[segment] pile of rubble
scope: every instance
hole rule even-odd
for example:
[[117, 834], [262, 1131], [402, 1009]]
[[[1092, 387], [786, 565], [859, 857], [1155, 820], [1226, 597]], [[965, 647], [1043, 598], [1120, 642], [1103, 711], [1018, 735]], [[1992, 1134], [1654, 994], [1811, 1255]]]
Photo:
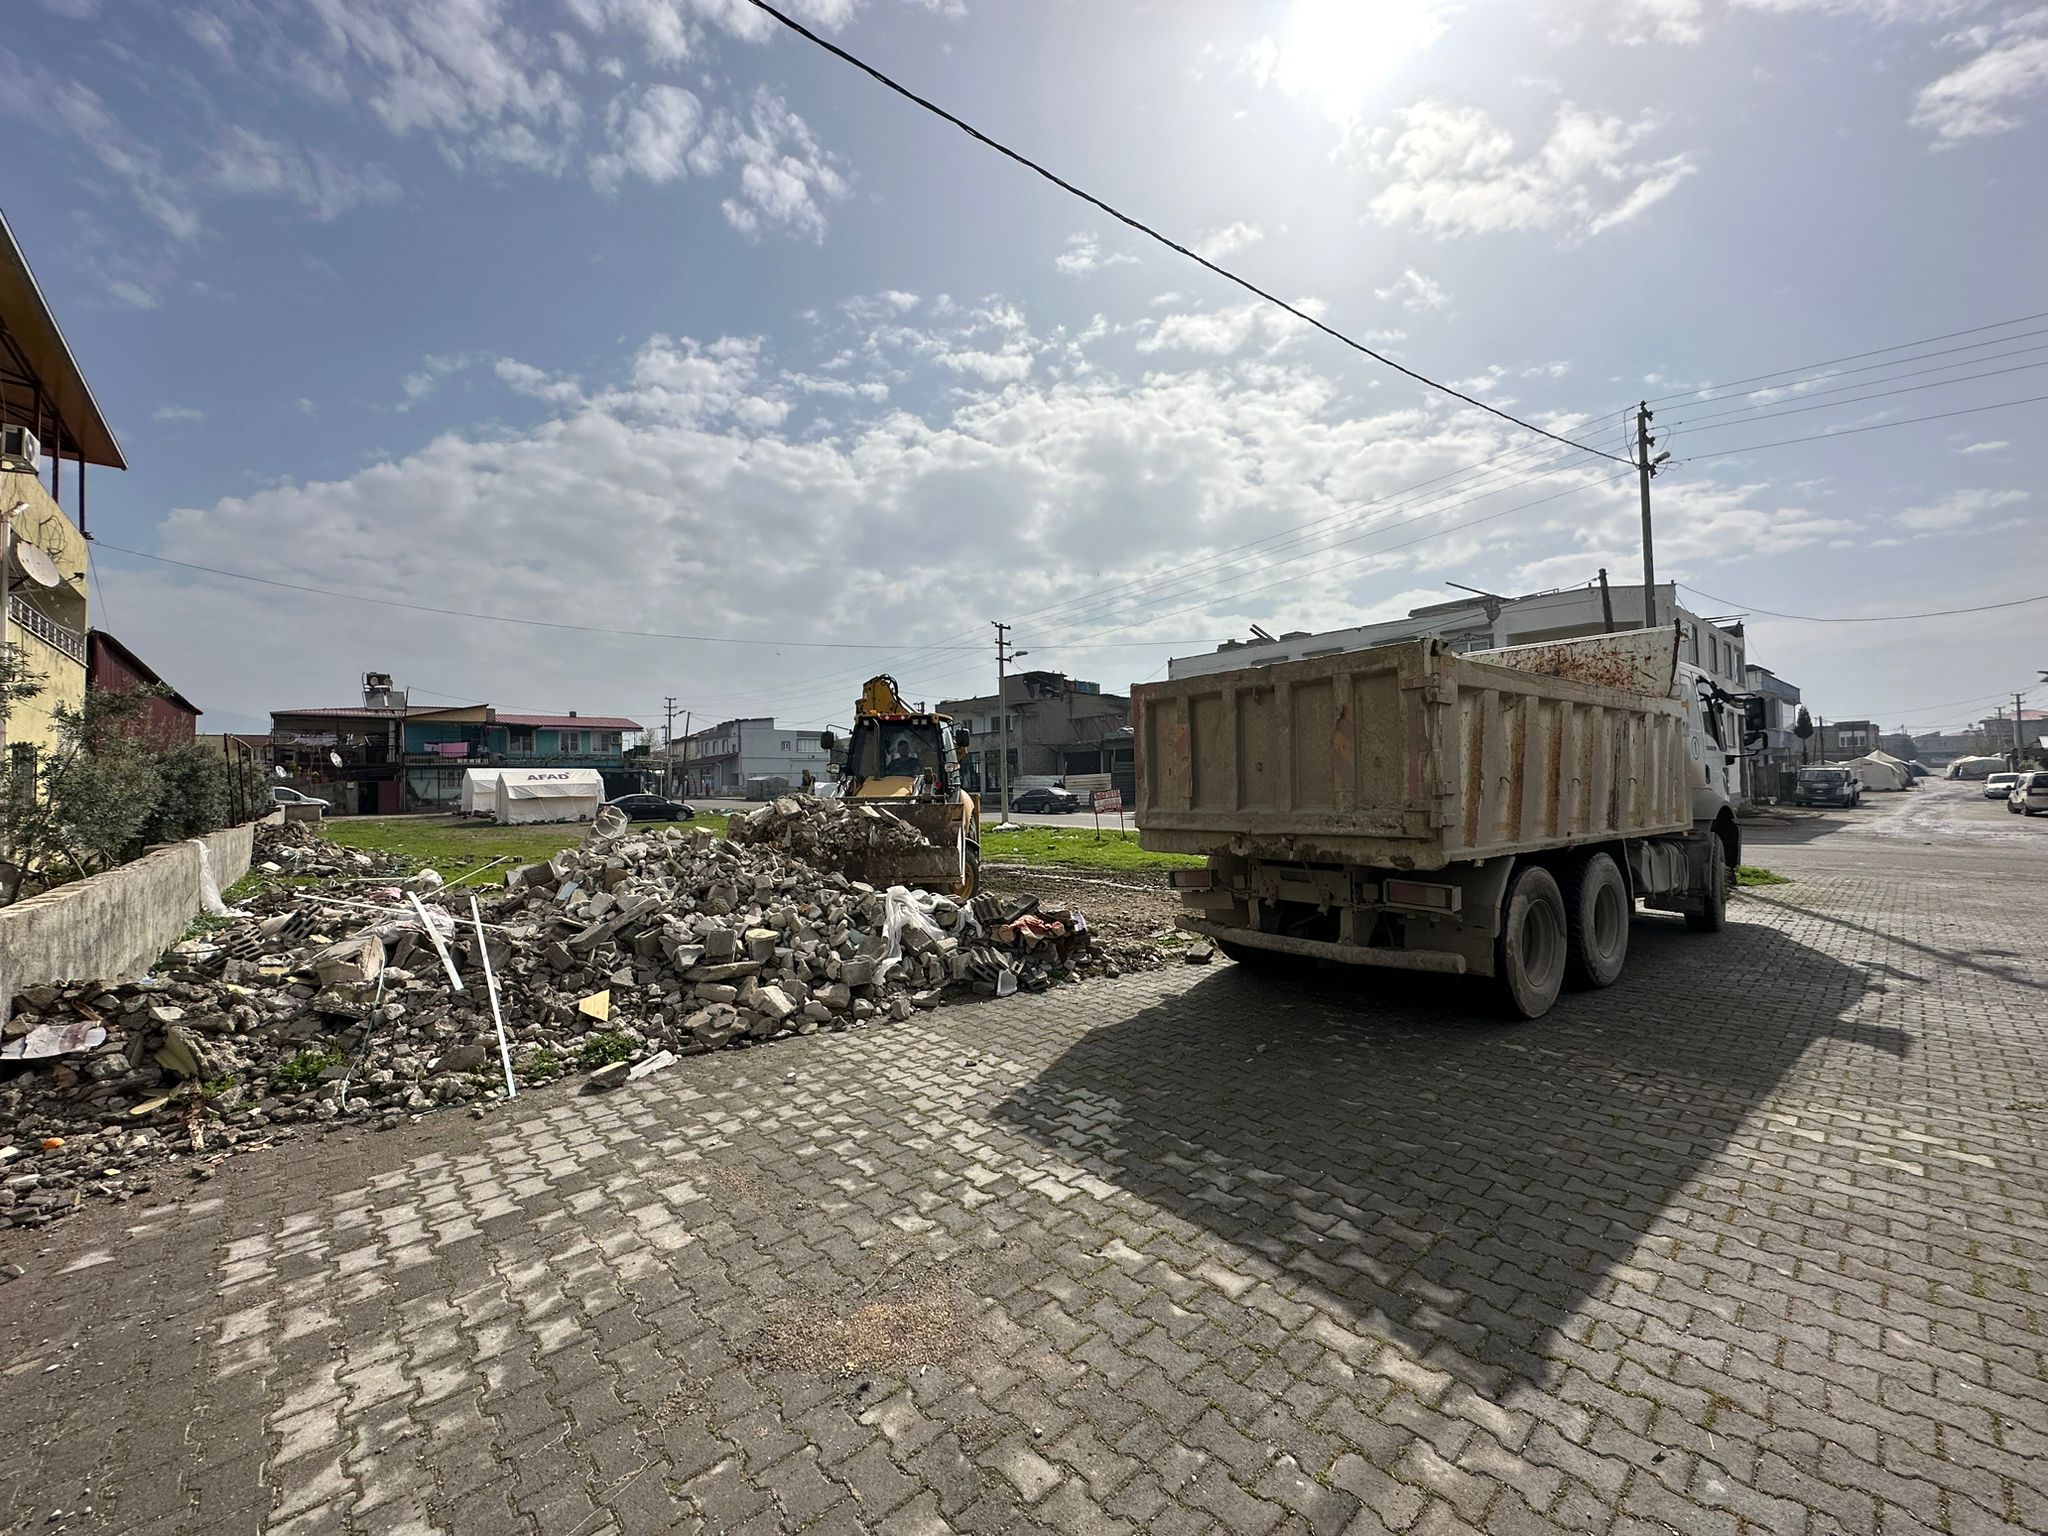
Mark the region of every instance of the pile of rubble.
[[251, 869], [263, 874], [328, 877], [342, 877], [409, 873], [411, 866], [402, 856], [349, 849], [327, 840], [314, 823], [289, 821], [280, 823], [260, 823], [255, 827]]
[[793, 816], [772, 805], [742, 841], [676, 828], [639, 832], [612, 822], [547, 863], [518, 869], [473, 918], [469, 890], [444, 889], [425, 871], [401, 888], [365, 881], [352, 853], [292, 828], [263, 829], [259, 861], [297, 872], [336, 866], [351, 878], [326, 893], [277, 885], [248, 904], [253, 911], [185, 941], [143, 981], [33, 988], [20, 996], [1, 1034], [0, 1155], [0, 1221], [40, 1226], [94, 1193], [125, 1199], [176, 1158], [202, 1177], [219, 1157], [312, 1122], [394, 1125], [431, 1108], [502, 1098], [507, 1072], [527, 1084], [590, 1068], [597, 1087], [715, 1048], [907, 1019], [951, 990], [994, 997], [1159, 962], [1150, 945], [1096, 942], [1080, 913], [987, 894], [970, 903], [900, 888], [881, 890], [818, 869], [779, 846], [822, 848], [848, 822], [847, 807], [816, 800]]
[[790, 796], [781, 797], [752, 812], [736, 814], [729, 821], [729, 837], [740, 844], [776, 846], [802, 860], [821, 867], [832, 867], [848, 856], [868, 852], [932, 847], [930, 840], [914, 826], [871, 805], [854, 802]]

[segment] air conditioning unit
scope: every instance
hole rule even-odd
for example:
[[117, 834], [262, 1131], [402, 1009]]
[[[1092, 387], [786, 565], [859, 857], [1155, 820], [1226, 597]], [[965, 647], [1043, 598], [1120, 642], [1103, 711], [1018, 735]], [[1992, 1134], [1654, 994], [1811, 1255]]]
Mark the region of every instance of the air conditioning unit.
[[39, 472], [40, 444], [35, 434], [25, 426], [17, 425], [0, 425], [0, 470]]

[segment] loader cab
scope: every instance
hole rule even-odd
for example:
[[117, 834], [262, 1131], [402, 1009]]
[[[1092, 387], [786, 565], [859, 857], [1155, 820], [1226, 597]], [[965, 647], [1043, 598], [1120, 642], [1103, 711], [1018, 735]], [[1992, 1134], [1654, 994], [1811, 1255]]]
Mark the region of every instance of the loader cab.
[[962, 747], [949, 720], [931, 715], [868, 716], [857, 720], [847, 742], [847, 753], [842, 775], [854, 797], [883, 798], [950, 795], [959, 788], [958, 754]]

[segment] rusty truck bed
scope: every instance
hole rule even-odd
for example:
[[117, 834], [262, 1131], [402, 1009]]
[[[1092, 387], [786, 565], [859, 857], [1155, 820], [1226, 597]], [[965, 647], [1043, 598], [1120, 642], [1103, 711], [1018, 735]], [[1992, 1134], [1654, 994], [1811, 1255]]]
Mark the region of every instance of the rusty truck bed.
[[1678, 833], [1690, 829], [1692, 774], [1682, 710], [1666, 693], [1676, 655], [1662, 652], [1666, 637], [1646, 631], [1641, 656], [1588, 658], [1579, 647], [1525, 647], [1488, 660], [1454, 654], [1438, 640], [1418, 640], [1349, 653], [1144, 685], [1132, 690], [1138, 766], [1136, 818], [1143, 847], [1153, 850], [1427, 870], [1450, 863], [1621, 837]]

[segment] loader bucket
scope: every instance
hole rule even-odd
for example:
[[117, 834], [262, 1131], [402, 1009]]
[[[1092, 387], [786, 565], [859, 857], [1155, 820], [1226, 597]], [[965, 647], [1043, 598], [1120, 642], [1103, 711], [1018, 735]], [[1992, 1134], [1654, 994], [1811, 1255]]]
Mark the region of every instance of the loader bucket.
[[874, 847], [848, 855], [841, 866], [847, 877], [879, 887], [902, 885], [945, 894], [963, 894], [968, 881], [963, 807], [956, 804], [877, 801], [860, 801], [914, 826], [932, 842], [931, 848], [898, 848]]

